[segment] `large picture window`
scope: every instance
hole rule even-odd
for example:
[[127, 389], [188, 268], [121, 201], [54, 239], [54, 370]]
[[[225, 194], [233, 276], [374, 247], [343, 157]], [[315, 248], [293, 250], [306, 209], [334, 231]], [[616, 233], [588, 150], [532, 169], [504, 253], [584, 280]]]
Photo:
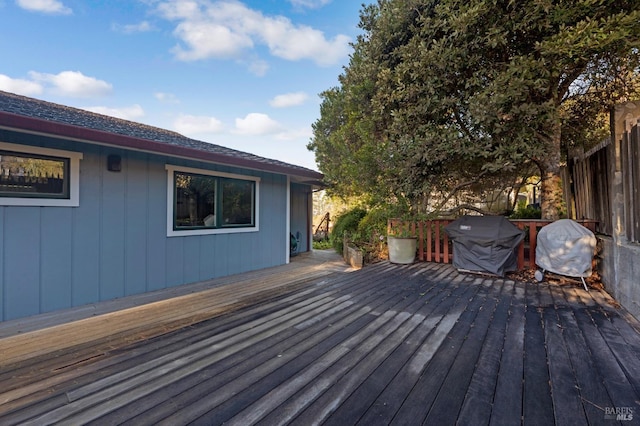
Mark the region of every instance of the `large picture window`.
[[191, 235], [232, 232], [244, 232], [257, 230], [257, 190], [260, 179], [253, 177], [243, 176], [192, 169], [167, 166], [169, 181], [169, 204], [168, 235]]
[[83, 155], [79, 153], [10, 144], [0, 142], [0, 205], [47, 206], [77, 206], [79, 202], [78, 192], [79, 172], [79, 161]]

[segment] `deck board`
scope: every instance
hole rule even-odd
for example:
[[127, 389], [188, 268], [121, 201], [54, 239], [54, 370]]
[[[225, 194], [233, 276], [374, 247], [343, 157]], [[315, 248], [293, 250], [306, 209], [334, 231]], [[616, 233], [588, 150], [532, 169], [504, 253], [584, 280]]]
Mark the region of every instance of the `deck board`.
[[[414, 385], [391, 420], [391, 424], [404, 425], [422, 421], [427, 415], [432, 403], [439, 391], [460, 349], [463, 340], [476, 313], [476, 310], [468, 309], [465, 302], [471, 301], [480, 287], [476, 285], [460, 286], [463, 291], [459, 294], [448, 296], [455, 299], [448, 316], [450, 328], [443, 330], [447, 332], [446, 336], [432, 346], [435, 352], [428, 360], [424, 357], [423, 362], [428, 361]], [[455, 324], [450, 320], [456, 319]]]
[[[483, 344], [488, 330], [485, 325], [489, 322], [495, 308], [496, 299], [492, 297], [492, 292], [482, 292], [476, 295], [467, 307], [467, 311], [476, 312], [476, 316], [471, 322], [470, 327], [465, 336], [459, 351], [454, 360], [443, 384], [428, 412], [423, 424], [446, 424], [451, 422], [453, 413], [458, 413], [461, 409], [479, 357], [481, 348]], [[495, 287], [499, 292], [499, 285]]]
[[[292, 424], [296, 425], [405, 424], [608, 424], [605, 409], [630, 408], [640, 417], [640, 325], [605, 292], [570, 284], [527, 283], [457, 272], [451, 265], [430, 263], [399, 265], [382, 262], [355, 272], [331, 261], [300, 258], [300, 263], [286, 268], [194, 285], [191, 289], [129, 300], [98, 308], [115, 328], [114, 333], [93, 335], [89, 330], [72, 333], [93, 324], [91, 309], [52, 315], [0, 328], [0, 348], [11, 357], [0, 360], [0, 424], [168, 424]], [[75, 338], [63, 345], [51, 344], [50, 334], [60, 330]], [[26, 335], [23, 359], [16, 359], [15, 338]], [[121, 326], [133, 312], [140, 314], [141, 324]], [[51, 319], [51, 326], [42, 329], [44, 320]]]
[[472, 290], [471, 286], [465, 287], [465, 281], [460, 281], [455, 287], [442, 289], [442, 299], [437, 301], [438, 305], [431, 315], [442, 318], [427, 336], [418, 349], [406, 363], [400, 366], [398, 373], [379, 396], [375, 399], [367, 412], [359, 419], [358, 424], [387, 424], [391, 422], [404, 403], [407, 396], [422, 376], [423, 372], [446, 339], [450, 331], [455, 325], [461, 314], [461, 309], [456, 309], [454, 301], [467, 290]]
[[501, 425], [516, 421], [520, 423], [522, 415], [524, 359], [524, 325], [525, 307], [523, 286], [519, 283], [505, 283], [508, 291], [512, 292], [511, 302], [500, 363], [497, 379], [492, 412], [490, 424]]
[[525, 338], [523, 400], [523, 424], [528, 425], [542, 425], [553, 424], [554, 420], [548, 363], [546, 353], [542, 313], [539, 289], [531, 286], [527, 290], [527, 304], [525, 314]]

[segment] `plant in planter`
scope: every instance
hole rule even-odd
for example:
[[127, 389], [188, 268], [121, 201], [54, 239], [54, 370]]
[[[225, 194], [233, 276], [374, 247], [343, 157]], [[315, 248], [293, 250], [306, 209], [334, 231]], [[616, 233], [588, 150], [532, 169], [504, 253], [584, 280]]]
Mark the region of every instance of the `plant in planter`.
[[415, 260], [417, 245], [417, 239], [415, 229], [415, 223], [411, 221], [394, 219], [389, 221], [387, 241], [388, 245], [389, 257], [390, 262], [400, 264], [412, 264]]

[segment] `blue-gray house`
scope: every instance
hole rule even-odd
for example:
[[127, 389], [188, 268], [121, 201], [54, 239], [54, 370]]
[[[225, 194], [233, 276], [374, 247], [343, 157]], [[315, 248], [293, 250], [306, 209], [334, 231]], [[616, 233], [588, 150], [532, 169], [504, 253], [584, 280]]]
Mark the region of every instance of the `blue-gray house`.
[[0, 91], [0, 320], [4, 321], [32, 315], [288, 263], [290, 255], [290, 234], [300, 234], [298, 251], [309, 251], [311, 242], [311, 192], [324, 176], [316, 171], [185, 137], [174, 132]]

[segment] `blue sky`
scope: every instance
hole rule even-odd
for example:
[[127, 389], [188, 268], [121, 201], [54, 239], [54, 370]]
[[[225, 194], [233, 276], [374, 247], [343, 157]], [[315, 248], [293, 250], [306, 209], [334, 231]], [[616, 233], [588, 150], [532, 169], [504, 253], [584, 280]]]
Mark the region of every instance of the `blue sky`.
[[357, 28], [362, 1], [352, 0], [110, 0], [0, 0], [0, 47], [3, 57], [0, 68], [0, 90], [7, 91], [177, 131], [189, 137], [315, 169], [314, 154], [305, 148], [312, 135], [311, 124], [319, 118], [320, 92], [338, 84], [338, 77], [349, 60], [350, 44], [361, 31]]

